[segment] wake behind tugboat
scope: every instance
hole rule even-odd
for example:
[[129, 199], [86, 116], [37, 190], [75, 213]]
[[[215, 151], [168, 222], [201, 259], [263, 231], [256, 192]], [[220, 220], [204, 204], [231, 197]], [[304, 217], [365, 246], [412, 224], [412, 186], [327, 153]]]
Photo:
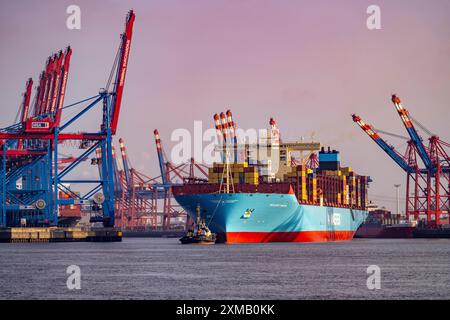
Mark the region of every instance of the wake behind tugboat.
[[182, 244], [201, 244], [203, 245], [214, 244], [216, 240], [216, 234], [211, 232], [206, 223], [204, 219], [201, 219], [200, 212], [200, 207], [198, 204], [197, 209], [197, 217], [196, 222], [193, 227], [193, 229], [189, 229], [186, 235], [179, 239]]

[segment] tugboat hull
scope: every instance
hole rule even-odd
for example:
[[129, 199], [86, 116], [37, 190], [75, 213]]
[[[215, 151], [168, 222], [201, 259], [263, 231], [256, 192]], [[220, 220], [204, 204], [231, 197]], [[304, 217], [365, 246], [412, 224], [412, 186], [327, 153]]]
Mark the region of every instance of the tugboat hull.
[[191, 238], [185, 239], [184, 237], [180, 239], [181, 244], [188, 244], [205, 245], [210, 245], [215, 244], [215, 240], [199, 240]]

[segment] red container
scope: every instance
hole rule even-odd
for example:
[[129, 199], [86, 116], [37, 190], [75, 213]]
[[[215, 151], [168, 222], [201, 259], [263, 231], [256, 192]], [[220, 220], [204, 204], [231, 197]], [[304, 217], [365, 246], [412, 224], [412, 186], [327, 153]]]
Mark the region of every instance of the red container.
[[261, 193], [271, 193], [284, 194], [288, 194], [290, 190], [292, 184], [283, 182], [284, 183], [263, 183], [258, 185], [258, 192]]

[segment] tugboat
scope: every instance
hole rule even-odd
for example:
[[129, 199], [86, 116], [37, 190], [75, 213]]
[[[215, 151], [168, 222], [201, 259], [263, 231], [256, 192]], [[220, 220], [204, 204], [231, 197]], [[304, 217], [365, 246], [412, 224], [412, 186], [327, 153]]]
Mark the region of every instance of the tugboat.
[[216, 234], [211, 232], [206, 224], [204, 219], [201, 219], [200, 212], [200, 204], [197, 207], [197, 216], [196, 222], [193, 227], [193, 229], [189, 229], [186, 235], [179, 239], [182, 244], [203, 244], [201, 245], [210, 244], [214, 244], [216, 240]]

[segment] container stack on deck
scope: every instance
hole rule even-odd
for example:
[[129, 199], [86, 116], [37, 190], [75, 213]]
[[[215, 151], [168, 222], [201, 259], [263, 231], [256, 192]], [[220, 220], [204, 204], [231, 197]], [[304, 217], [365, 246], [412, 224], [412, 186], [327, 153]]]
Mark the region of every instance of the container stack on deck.
[[[231, 179], [230, 183], [237, 184], [244, 184], [257, 185], [259, 180], [259, 174], [256, 166], [249, 166], [247, 162], [242, 163], [233, 163], [229, 164], [231, 173]], [[208, 173], [208, 181], [211, 183], [219, 183], [223, 180], [224, 183], [226, 183], [226, 176], [223, 175], [225, 164], [221, 163], [215, 163], [212, 168], [209, 168]]]
[[[311, 168], [304, 164], [293, 166], [282, 167], [280, 171], [284, 173], [281, 178], [274, 181], [268, 181], [265, 176], [259, 176], [257, 166], [245, 163], [230, 163], [229, 167], [232, 175], [232, 182], [235, 192], [250, 193], [254, 192], [265, 193], [288, 193], [291, 188], [300, 203], [339, 207], [348, 207], [365, 209], [367, 202], [367, 189], [369, 181], [369, 177], [356, 174], [351, 167], [341, 167], [339, 151], [333, 150], [326, 150], [322, 148], [319, 153], [319, 168]], [[208, 181], [209, 185], [198, 186], [198, 188], [208, 189], [212, 192], [219, 192], [221, 183], [226, 184], [225, 163], [214, 163], [213, 167], [209, 169]], [[200, 191], [193, 186], [193, 193]]]
[[[228, 189], [239, 193], [294, 193], [300, 203], [327, 206], [366, 209], [367, 201], [367, 188], [370, 181], [369, 177], [356, 174], [351, 167], [341, 167], [340, 151], [322, 148], [318, 142], [289, 142], [281, 141], [279, 130], [274, 119], [270, 118], [267, 134], [259, 138], [258, 143], [238, 145], [235, 139], [229, 140], [229, 128], [234, 128], [230, 131], [235, 132], [235, 125], [230, 112], [228, 109], [228, 124], [225, 120], [220, 124], [218, 114], [214, 116], [218, 137], [225, 145], [228, 140], [234, 143], [219, 149], [224, 163], [214, 163], [208, 172], [208, 184], [193, 185], [182, 191], [190, 194], [223, 192], [222, 185], [227, 184], [233, 187]], [[299, 152], [301, 160], [299, 164], [293, 156], [293, 152]], [[235, 151], [235, 157], [229, 157], [230, 149]], [[303, 152], [309, 152], [309, 157], [302, 157]], [[243, 150], [244, 156], [237, 154], [238, 150]], [[227, 176], [231, 176], [231, 181], [227, 181]], [[243, 163], [237, 160], [244, 159]]]

